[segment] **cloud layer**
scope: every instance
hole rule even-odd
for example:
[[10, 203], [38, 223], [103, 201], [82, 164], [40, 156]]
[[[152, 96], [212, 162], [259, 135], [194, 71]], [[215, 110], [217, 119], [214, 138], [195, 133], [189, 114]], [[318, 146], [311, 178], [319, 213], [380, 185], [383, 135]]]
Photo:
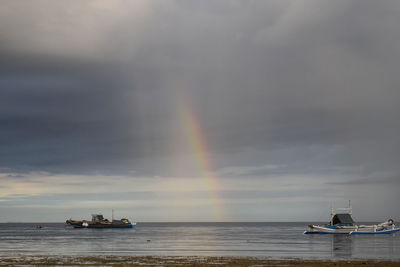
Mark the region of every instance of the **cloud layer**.
[[[321, 193], [313, 197], [304, 192], [301, 202], [310, 204], [317, 199], [326, 203], [352, 199], [358, 204], [363, 216], [367, 218], [367, 193], [376, 189], [376, 206], [386, 209], [388, 213], [399, 212], [399, 208], [389, 202], [397, 199], [391, 188], [399, 185], [399, 126], [398, 121], [400, 92], [399, 88], [400, 36], [398, 29], [400, 4], [395, 1], [308, 1], [121, 1], [61, 2], [45, 1], [25, 2], [5, 1], [0, 12], [0, 140], [1, 196], [15, 195], [15, 184], [39, 180], [37, 173], [46, 173], [46, 182], [58, 181], [55, 176], [82, 176], [86, 182], [97, 176], [124, 177], [124, 184], [143, 179], [154, 185], [153, 177], [196, 179], [204, 175], [198, 166], [196, 153], [191, 146], [183, 115], [189, 111], [194, 115], [207, 145], [207, 156], [212, 164], [212, 171], [224, 186], [234, 185], [230, 193], [220, 193], [232, 202], [240, 199], [238, 179], [253, 185], [241, 196], [258, 195], [254, 181], [263, 184], [276, 179]], [[275, 198], [291, 195], [291, 189], [272, 186]], [[227, 206], [232, 219], [244, 217], [243, 212]], [[293, 204], [289, 197], [279, 204], [286, 208]], [[262, 214], [254, 212], [254, 219], [268, 219]], [[266, 202], [260, 201], [250, 204], [264, 206]], [[130, 193], [119, 185], [116, 190]], [[326, 190], [334, 192], [325, 199]], [[38, 190], [26, 195], [41, 194]], [[143, 217], [157, 219], [146, 213]], [[185, 210], [180, 216], [191, 213]], [[99, 189], [98, 194], [106, 193]]]

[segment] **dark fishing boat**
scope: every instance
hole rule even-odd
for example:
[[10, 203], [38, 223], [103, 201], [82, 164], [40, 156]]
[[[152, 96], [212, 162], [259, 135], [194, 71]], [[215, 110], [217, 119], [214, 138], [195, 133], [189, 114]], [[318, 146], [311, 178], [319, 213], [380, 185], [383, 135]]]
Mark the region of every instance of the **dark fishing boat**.
[[95, 228], [99, 229], [110, 228], [134, 228], [136, 225], [136, 223], [132, 223], [127, 219], [123, 218], [120, 220], [116, 220], [112, 219], [112, 221], [108, 221], [110, 220], [104, 218], [102, 214], [93, 214], [92, 216], [92, 220], [74, 220], [70, 219], [66, 221], [66, 224], [74, 227], [75, 228]]

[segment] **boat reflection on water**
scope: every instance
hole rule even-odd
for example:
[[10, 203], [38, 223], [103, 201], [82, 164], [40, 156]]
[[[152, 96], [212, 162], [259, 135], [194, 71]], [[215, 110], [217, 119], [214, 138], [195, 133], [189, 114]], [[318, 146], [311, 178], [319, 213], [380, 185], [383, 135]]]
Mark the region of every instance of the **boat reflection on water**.
[[353, 241], [354, 237], [347, 235], [330, 235], [331, 239], [331, 253], [332, 257], [337, 258], [351, 258], [353, 253]]

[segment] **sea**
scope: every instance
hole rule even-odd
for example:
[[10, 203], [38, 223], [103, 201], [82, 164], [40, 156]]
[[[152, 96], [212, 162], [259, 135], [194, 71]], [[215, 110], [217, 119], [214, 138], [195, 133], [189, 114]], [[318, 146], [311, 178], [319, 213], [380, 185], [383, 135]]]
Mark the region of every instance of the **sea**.
[[342, 235], [303, 235], [308, 223], [268, 222], [252, 222], [216, 223], [206, 222], [152, 223], [138, 222], [135, 229], [76, 229], [68, 227], [63, 223], [40, 223], [41, 228], [37, 230], [38, 223], [0, 223], [0, 257], [16, 254], [27, 255], [77, 255], [84, 256], [88, 255], [97, 256], [101, 255], [134, 256], [226, 256], [272, 258], [328, 259], [332, 260], [349, 259], [400, 260], [400, 234], [384, 235], [362, 235], [358, 236]]

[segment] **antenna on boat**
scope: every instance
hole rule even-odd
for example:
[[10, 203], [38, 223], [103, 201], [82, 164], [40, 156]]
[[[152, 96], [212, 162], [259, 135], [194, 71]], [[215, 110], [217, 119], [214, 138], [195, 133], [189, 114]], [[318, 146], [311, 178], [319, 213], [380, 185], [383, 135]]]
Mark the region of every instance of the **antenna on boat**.
[[351, 216], [352, 212], [351, 199], [350, 201], [349, 199], [349, 213]]
[[112, 221], [114, 221], [114, 209], [112, 209]]

